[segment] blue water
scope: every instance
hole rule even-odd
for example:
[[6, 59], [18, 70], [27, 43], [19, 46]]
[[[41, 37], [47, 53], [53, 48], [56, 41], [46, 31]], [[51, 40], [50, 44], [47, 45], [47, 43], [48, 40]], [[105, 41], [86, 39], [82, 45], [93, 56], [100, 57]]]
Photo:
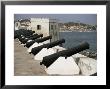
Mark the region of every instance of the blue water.
[[68, 48], [70, 48], [76, 46], [82, 42], [84, 41], [88, 42], [90, 46], [89, 50], [86, 51], [98, 52], [97, 51], [97, 32], [60, 32], [60, 39], [64, 38], [65, 40], [65, 44], [64, 42], [63, 47]]

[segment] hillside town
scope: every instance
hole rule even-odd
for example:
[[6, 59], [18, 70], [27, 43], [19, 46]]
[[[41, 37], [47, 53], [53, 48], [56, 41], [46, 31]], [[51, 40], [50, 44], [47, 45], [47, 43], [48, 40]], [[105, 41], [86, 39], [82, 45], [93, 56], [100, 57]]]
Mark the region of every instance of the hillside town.
[[97, 31], [97, 25], [91, 25], [83, 23], [69, 22], [65, 23], [59, 23], [60, 31], [73, 31], [84, 32], [88, 32]]

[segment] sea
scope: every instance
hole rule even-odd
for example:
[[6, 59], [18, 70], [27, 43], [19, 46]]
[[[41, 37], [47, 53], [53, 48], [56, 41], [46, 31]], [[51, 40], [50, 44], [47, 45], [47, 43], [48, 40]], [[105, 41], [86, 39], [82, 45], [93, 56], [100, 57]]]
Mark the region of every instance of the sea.
[[85, 51], [94, 52], [96, 53], [97, 51], [97, 32], [60, 32], [59, 34], [59, 38], [62, 39], [62, 38], [65, 39], [65, 43], [63, 43], [63, 47], [67, 48], [71, 48], [77, 46], [77, 45], [82, 43], [83, 42], [88, 42], [90, 46], [90, 48]]

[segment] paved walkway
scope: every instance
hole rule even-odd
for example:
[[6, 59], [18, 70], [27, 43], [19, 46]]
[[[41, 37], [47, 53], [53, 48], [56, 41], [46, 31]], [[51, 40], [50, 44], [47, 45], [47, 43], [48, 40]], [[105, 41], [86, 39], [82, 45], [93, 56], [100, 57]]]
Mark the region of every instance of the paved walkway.
[[41, 67], [40, 62], [41, 61], [38, 61], [34, 60], [34, 56], [33, 55], [28, 53], [27, 50], [27, 48], [25, 47], [22, 46], [24, 45], [21, 45], [19, 41], [16, 39], [15, 38], [14, 44], [15, 48], [14, 46], [14, 75], [17, 76], [38, 76], [47, 75], [44, 69], [44, 68], [43, 64]]

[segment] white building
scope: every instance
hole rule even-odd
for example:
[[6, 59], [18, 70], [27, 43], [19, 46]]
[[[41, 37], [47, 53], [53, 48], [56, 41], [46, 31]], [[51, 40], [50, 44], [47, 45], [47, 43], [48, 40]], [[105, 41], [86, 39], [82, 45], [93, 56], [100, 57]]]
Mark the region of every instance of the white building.
[[52, 35], [52, 37], [51, 42], [55, 41], [59, 39], [59, 30], [58, 23], [56, 19], [42, 18], [31, 18], [31, 29], [37, 33], [39, 34], [43, 34], [44, 38], [46, 36]]

